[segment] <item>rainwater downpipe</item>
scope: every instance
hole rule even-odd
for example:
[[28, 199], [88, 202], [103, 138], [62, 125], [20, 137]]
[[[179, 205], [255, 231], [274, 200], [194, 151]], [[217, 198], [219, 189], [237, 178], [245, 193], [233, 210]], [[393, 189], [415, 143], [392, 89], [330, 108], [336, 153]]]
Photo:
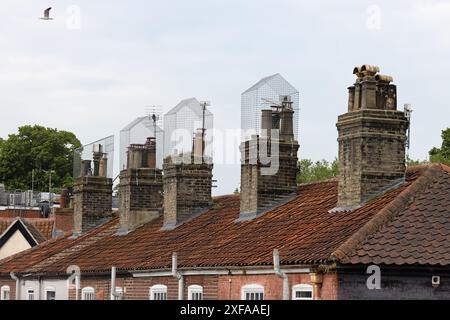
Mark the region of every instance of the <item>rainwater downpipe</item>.
[[115, 300], [115, 298], [121, 299], [121, 295], [120, 294], [116, 292], [116, 267], [113, 266], [111, 269], [111, 300]]
[[289, 282], [288, 277], [285, 273], [281, 271], [280, 266], [280, 262], [279, 253], [278, 249], [274, 249], [273, 252], [273, 256], [274, 270], [276, 275], [283, 279], [283, 300], [289, 300]]
[[175, 252], [173, 252], [172, 257], [172, 276], [178, 279], [178, 300], [183, 300], [184, 292], [184, 279], [183, 275], [178, 272], [177, 269], [177, 253]]
[[11, 279], [15, 281], [16, 283], [15, 299], [18, 300], [20, 300], [20, 279], [13, 273], [15, 272], [10, 272], [10, 275]]

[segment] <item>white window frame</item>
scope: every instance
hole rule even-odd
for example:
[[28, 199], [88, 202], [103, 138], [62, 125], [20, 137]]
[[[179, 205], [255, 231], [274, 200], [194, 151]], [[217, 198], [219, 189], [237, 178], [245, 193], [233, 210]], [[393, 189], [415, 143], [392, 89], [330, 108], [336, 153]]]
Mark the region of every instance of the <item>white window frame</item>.
[[162, 284], [158, 284], [150, 287], [149, 292], [149, 300], [165, 300], [163, 299], [155, 299], [155, 294], [165, 294], [165, 298], [167, 301], [167, 286]]
[[[34, 288], [27, 288], [27, 300], [35, 300], [35, 292]], [[33, 299], [30, 299], [30, 294], [31, 294]]]
[[[95, 297], [95, 289], [92, 287], [85, 287], [83, 288], [82, 289], [82, 300], [96, 300]], [[92, 296], [93, 299], [86, 299], [86, 297], [87, 295]]]
[[[188, 300], [203, 300], [203, 287], [199, 285], [192, 285], [188, 286]], [[194, 295], [200, 295], [200, 299], [198, 299], [194, 298]]]
[[[292, 287], [292, 300], [313, 300], [314, 298], [314, 293], [313, 286], [309, 284], [297, 284]], [[311, 298], [297, 298], [296, 295], [297, 292], [311, 292]]]
[[[3, 285], [0, 290], [0, 300], [10, 300], [11, 299], [10, 294], [10, 287], [7, 285]], [[6, 299], [5, 294], [7, 291], [8, 295], [7, 299]]]
[[263, 301], [265, 297], [264, 288], [264, 286], [257, 284], [249, 284], [244, 286], [241, 289], [241, 300], [246, 300], [247, 294], [262, 294]]
[[56, 300], [56, 291], [55, 287], [51, 286], [49, 286], [45, 288], [45, 300], [48, 300], [47, 297], [48, 292], [54, 292], [55, 294], [55, 299], [53, 300]]

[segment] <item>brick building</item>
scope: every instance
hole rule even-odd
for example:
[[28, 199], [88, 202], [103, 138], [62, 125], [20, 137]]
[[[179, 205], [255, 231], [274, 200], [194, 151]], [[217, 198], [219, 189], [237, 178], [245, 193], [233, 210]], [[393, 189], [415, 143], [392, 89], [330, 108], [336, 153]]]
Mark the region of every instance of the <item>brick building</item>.
[[[409, 124], [404, 112], [396, 110], [396, 89], [391, 77], [380, 75], [376, 67], [365, 65], [353, 71], [357, 77], [355, 85], [349, 88], [348, 112], [338, 118], [340, 173], [338, 179], [300, 185], [295, 183], [298, 144], [292, 132], [292, 113], [287, 99], [282, 108], [263, 113], [261, 122], [263, 133], [242, 144], [241, 194], [211, 197], [211, 162], [195, 153], [172, 156], [165, 160], [163, 172], [154, 167], [154, 142], [130, 146], [128, 153], [128, 167], [121, 172], [119, 216], [114, 216], [106, 207], [78, 204], [80, 209], [74, 215], [79, 226], [83, 226], [83, 219], [90, 219], [89, 228], [78, 229], [76, 233], [67, 233], [0, 262], [0, 285], [3, 297], [26, 299], [321, 299], [419, 298], [424, 299], [450, 299], [450, 168], [440, 164], [405, 167], [405, 153], [406, 130]], [[277, 175], [264, 174], [269, 165], [262, 160], [260, 150], [270, 150], [274, 144], [278, 145]], [[109, 190], [103, 185], [93, 202], [103, 204], [109, 200]], [[84, 179], [86, 193], [90, 191], [89, 181], [98, 184], [98, 179]], [[279, 129], [279, 137], [271, 136], [268, 131]]]

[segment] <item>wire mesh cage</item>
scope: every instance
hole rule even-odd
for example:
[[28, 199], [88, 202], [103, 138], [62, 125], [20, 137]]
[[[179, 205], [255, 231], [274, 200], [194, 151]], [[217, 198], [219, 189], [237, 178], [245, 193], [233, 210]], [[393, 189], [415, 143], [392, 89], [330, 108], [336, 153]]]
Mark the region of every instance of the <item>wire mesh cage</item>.
[[83, 146], [79, 148], [74, 151], [73, 176], [75, 179], [81, 176], [82, 170], [82, 160], [93, 160], [94, 151], [98, 151], [99, 145], [101, 145], [101, 151], [107, 159], [106, 178], [113, 178], [114, 151], [114, 135], [112, 135]]
[[[203, 124], [203, 107], [199, 101], [195, 98], [192, 98], [183, 100], [172, 109], [164, 115], [164, 142], [164, 156], [191, 152], [192, 150], [193, 139], [195, 132], [202, 128]], [[205, 131], [205, 156], [212, 157], [212, 139], [213, 115], [207, 108], [205, 111], [204, 125]]]
[[270, 109], [271, 102], [279, 103], [281, 97], [289, 96], [292, 102], [292, 106], [294, 113], [293, 119], [294, 123], [293, 126], [295, 139], [298, 140], [299, 107], [299, 91], [294, 87], [278, 73], [273, 75], [263, 78], [254, 85], [241, 94], [241, 128], [243, 131], [243, 139], [248, 140], [252, 134], [260, 134], [261, 122], [261, 110]]
[[127, 155], [128, 147], [132, 144], [144, 144], [147, 138], [152, 137], [156, 138], [156, 168], [162, 168], [164, 152], [164, 130], [160, 127], [159, 122], [154, 123], [151, 116], [144, 116], [136, 119], [120, 131], [120, 170], [126, 169]]

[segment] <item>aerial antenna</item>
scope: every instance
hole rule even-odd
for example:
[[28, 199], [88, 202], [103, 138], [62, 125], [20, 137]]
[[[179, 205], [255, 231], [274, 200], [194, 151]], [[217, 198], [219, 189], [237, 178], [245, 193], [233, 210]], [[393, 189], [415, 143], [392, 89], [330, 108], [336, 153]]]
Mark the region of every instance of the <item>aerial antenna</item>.
[[407, 160], [409, 159], [409, 155], [411, 136], [410, 138], [411, 124], [411, 115], [413, 110], [412, 109], [411, 104], [404, 104], [404, 112], [405, 116], [408, 120], [407, 136], [406, 145], [406, 156]]
[[205, 119], [206, 107], [211, 105], [210, 101], [200, 101], [200, 105], [202, 106], [202, 151], [201, 149], [202, 155], [202, 164], [204, 161], [205, 141], [205, 129], [206, 131], [205, 124]]
[[275, 101], [270, 99], [265, 98], [261, 98], [261, 99], [263, 102], [263, 104], [268, 104], [271, 105], [269, 106], [278, 110], [281, 109], [281, 110], [286, 109], [292, 110], [292, 105], [293, 103], [290, 96], [288, 95], [280, 95], [279, 97], [279, 101]]
[[153, 129], [154, 136], [156, 140], [156, 137], [157, 127], [162, 127], [162, 108], [161, 106], [153, 105], [154, 106], [149, 106], [145, 107], [148, 122], [144, 124], [149, 128], [152, 127]]

